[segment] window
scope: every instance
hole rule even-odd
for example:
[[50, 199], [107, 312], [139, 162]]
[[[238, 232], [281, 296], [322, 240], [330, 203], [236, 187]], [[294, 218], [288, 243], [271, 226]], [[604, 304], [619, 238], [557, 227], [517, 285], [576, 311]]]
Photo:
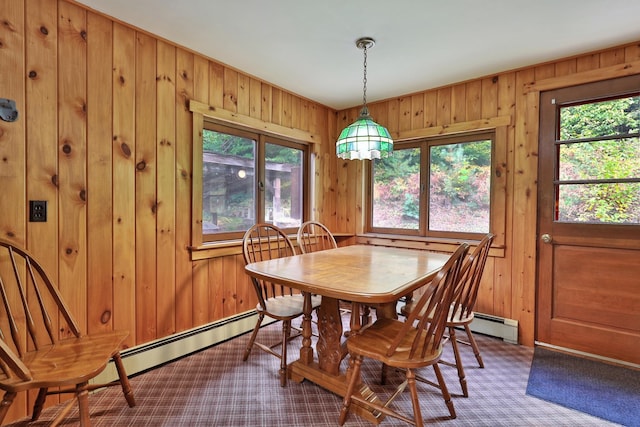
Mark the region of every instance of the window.
[[491, 230], [492, 190], [491, 176], [495, 135], [493, 131], [452, 137], [434, 138], [395, 144], [393, 155], [387, 158], [374, 160], [371, 167], [369, 231], [376, 232], [438, 237], [472, 237], [487, 233]]
[[202, 230], [203, 241], [227, 240], [240, 238], [249, 227], [257, 222], [269, 222], [293, 233], [305, 219], [305, 192], [308, 151], [306, 145], [254, 132], [237, 129], [205, 121], [202, 136]]
[[640, 93], [612, 98], [564, 105], [559, 108], [559, 129], [555, 144], [558, 168], [555, 180], [556, 206], [555, 221], [581, 223], [640, 224]]

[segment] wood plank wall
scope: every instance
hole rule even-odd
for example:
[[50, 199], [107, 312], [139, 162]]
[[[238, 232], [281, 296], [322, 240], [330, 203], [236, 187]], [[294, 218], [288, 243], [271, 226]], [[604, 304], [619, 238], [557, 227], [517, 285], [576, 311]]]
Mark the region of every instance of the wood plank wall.
[[[444, 133], [454, 124], [503, 116], [511, 116], [511, 124], [507, 130], [507, 159], [503, 169], [507, 174], [504, 241], [505, 257], [490, 257], [484, 274], [476, 311], [502, 317], [519, 320], [519, 342], [526, 345], [534, 345], [535, 318], [537, 191], [538, 113], [540, 91], [640, 73], [640, 42], [635, 43], [517, 70], [503, 73], [370, 104], [368, 109], [376, 121], [388, 127], [393, 137], [421, 130], [433, 135], [428, 128], [443, 127], [437, 131]], [[362, 229], [362, 163], [339, 160], [338, 173], [337, 225], [344, 231]], [[360, 106], [338, 112], [335, 130], [338, 132], [357, 118]]]
[[[0, 236], [25, 245], [39, 257], [53, 276], [84, 329], [90, 332], [115, 328], [129, 329], [128, 346], [141, 344], [251, 309], [255, 302], [239, 253], [192, 262], [187, 248], [190, 244], [192, 123], [187, 103], [191, 99], [268, 122], [321, 134], [323, 142], [312, 145], [314, 160], [313, 216], [337, 232], [354, 233], [363, 231], [363, 162], [336, 161], [333, 140], [339, 130], [356, 118], [360, 106], [337, 112], [205, 57], [65, 0], [3, 0], [0, 4], [0, 97], [15, 99], [21, 116], [15, 123], [0, 122]], [[490, 259], [479, 305], [481, 312], [520, 320], [520, 342], [533, 345], [535, 302], [537, 130], [537, 89], [612, 77], [630, 72], [623, 65], [640, 61], [640, 48], [638, 43], [370, 104], [371, 115], [394, 133], [506, 115], [513, 117], [508, 130], [505, 257]], [[28, 200], [48, 201], [48, 222], [28, 223]], [[7, 420], [28, 414], [26, 396], [16, 399]]]
[[[0, 4], [0, 97], [16, 100], [20, 116], [16, 122], [0, 122], [0, 236], [26, 246], [40, 258], [57, 283], [83, 329], [90, 332], [114, 328], [130, 330], [127, 346], [142, 344], [254, 308], [256, 303], [239, 254], [193, 262], [187, 249], [191, 242], [191, 194], [192, 116], [187, 107], [191, 99], [268, 122], [312, 132], [326, 140], [330, 124], [335, 127], [334, 111], [183, 48], [65, 0], [3, 0]], [[319, 209], [315, 216], [335, 228], [333, 185], [336, 165], [329, 146], [315, 143], [312, 149], [316, 157], [316, 178], [323, 188], [314, 192]], [[28, 223], [28, 200], [48, 201], [48, 221], [43, 223]], [[24, 416], [30, 411], [26, 396], [17, 398], [6, 420]]]

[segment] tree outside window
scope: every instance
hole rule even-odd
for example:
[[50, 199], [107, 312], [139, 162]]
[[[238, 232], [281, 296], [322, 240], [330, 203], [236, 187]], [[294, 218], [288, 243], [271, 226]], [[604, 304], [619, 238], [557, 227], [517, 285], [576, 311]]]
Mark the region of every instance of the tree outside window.
[[453, 236], [481, 234], [489, 232], [491, 223], [491, 182], [493, 133], [484, 133], [447, 138], [429, 139], [408, 143], [396, 143], [393, 156], [383, 159], [375, 160], [372, 167], [370, 231], [433, 236]]
[[640, 224], [640, 96], [636, 95], [560, 107], [559, 135], [556, 145], [558, 160], [558, 168], [556, 180], [557, 211], [555, 220], [563, 222], [631, 224]]
[[221, 240], [240, 237], [251, 226], [257, 222], [268, 222], [283, 228], [297, 228], [302, 222], [304, 215], [304, 183], [306, 146], [258, 134], [207, 123], [203, 132], [203, 152], [202, 229], [204, 240]]

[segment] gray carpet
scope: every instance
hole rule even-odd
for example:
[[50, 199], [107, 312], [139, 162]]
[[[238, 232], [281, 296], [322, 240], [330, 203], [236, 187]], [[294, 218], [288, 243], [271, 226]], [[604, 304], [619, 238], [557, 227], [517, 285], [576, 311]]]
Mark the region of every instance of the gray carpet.
[[[95, 427], [153, 426], [336, 426], [341, 405], [341, 398], [307, 381], [300, 383], [290, 382], [286, 388], [279, 387], [277, 359], [260, 351], [254, 351], [247, 362], [242, 362], [242, 353], [248, 334], [132, 378], [137, 406], [129, 409], [118, 388], [112, 388], [90, 395], [91, 421]], [[617, 425], [595, 417], [529, 396], [525, 394], [533, 352], [532, 348], [507, 344], [495, 338], [477, 336], [478, 341], [485, 364], [485, 369], [478, 368], [470, 348], [462, 347], [469, 388], [469, 398], [462, 397], [455, 368], [441, 366], [452, 395], [458, 418], [450, 421], [443, 399], [435, 388], [419, 383], [419, 391], [425, 423], [436, 426], [537, 426], [599, 426]], [[378, 384], [380, 365], [366, 362], [363, 366], [363, 379], [376, 391], [383, 394], [389, 389]], [[53, 407], [45, 410], [38, 423], [18, 422], [10, 426], [46, 426], [61, 407]], [[281, 325], [276, 324], [263, 328], [261, 335], [263, 341], [277, 341]], [[405, 393], [395, 401], [396, 409], [411, 411], [409, 394]], [[352, 413], [347, 420], [346, 426], [367, 426], [372, 424]], [[295, 360], [300, 342], [298, 338], [290, 343], [290, 360]], [[62, 426], [78, 426], [75, 408]], [[402, 374], [392, 371], [389, 375], [389, 382], [394, 384], [401, 380]], [[388, 417], [380, 426], [406, 425]], [[425, 376], [433, 377], [433, 369], [428, 369]], [[447, 360], [451, 355], [448, 344]]]

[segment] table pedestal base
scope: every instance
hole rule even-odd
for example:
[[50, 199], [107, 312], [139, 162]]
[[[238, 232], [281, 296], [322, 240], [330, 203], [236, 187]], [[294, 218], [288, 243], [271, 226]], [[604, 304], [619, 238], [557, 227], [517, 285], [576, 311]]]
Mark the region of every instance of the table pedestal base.
[[[346, 394], [348, 384], [345, 374], [332, 375], [322, 371], [316, 362], [309, 364], [305, 364], [299, 361], [296, 361], [288, 365], [290, 379], [299, 383], [306, 379], [342, 397]], [[350, 412], [358, 415], [377, 425], [384, 419], [385, 415], [369, 407], [362, 405], [358, 402], [352, 402]], [[360, 383], [359, 390], [359, 394], [369, 402], [379, 402], [377, 395], [366, 385]], [[340, 415], [336, 413], [336, 419]]]

